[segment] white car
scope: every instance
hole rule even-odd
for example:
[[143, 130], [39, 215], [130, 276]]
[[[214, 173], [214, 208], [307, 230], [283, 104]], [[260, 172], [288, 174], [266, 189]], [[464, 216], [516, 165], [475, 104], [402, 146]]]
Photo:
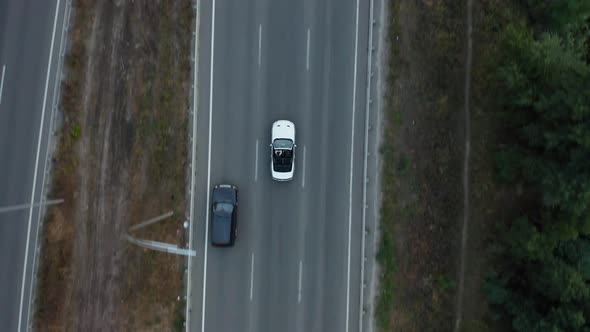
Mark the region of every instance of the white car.
[[282, 181], [288, 181], [293, 179], [295, 165], [294, 164], [296, 143], [295, 145], [295, 126], [291, 121], [285, 120], [279, 120], [274, 122], [272, 126], [271, 143], [271, 172], [273, 180]]

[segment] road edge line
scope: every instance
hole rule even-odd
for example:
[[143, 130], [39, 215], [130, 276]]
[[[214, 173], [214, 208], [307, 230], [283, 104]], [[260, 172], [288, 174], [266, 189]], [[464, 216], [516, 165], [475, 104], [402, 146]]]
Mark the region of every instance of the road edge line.
[[207, 252], [208, 248], [207, 239], [208, 236], [210, 193], [211, 154], [212, 119], [213, 97], [214, 60], [214, 51], [215, 41], [214, 37], [215, 29], [215, 16], [216, 0], [212, 0], [211, 48], [210, 73], [209, 110], [209, 122], [208, 145], [208, 158], [207, 181], [207, 187], [206, 214], [205, 223], [204, 246], [203, 280], [202, 301], [201, 331], [205, 332], [206, 295], [207, 265]]
[[356, 99], [357, 72], [358, 52], [358, 38], [359, 30], [358, 32], [359, 20], [359, 0], [357, 0], [356, 3], [355, 36], [355, 51], [354, 60], [353, 89], [352, 112], [352, 122], [351, 126], [352, 130], [351, 135], [351, 143], [350, 166], [349, 191], [348, 233], [347, 272], [346, 308], [346, 313], [345, 332], [349, 332], [350, 290], [350, 274], [351, 252], [351, 235], [352, 213], [352, 202], [353, 180], [354, 156], [354, 143], [355, 121]]
[[[54, 106], [51, 111], [49, 122], [48, 137], [47, 145], [44, 164], [43, 177], [41, 183], [42, 185], [41, 196], [38, 202], [43, 203], [46, 198], [46, 194], [43, 193], [43, 189], [46, 189], [46, 177], [52, 169], [48, 168], [49, 152], [51, 148], [52, 137], [52, 133], [54, 129], [55, 121], [55, 112], [61, 93], [61, 87], [60, 80], [63, 69], [63, 57], [65, 56], [66, 34], [67, 26], [69, 29], [69, 23], [71, 15], [71, 0], [65, 0], [64, 14], [60, 41], [59, 52], [60, 58], [57, 64], [57, 70], [55, 75], [53, 96]], [[32, 272], [33, 277], [30, 283], [29, 294], [29, 309], [27, 315], [27, 322], [29, 322], [30, 318], [31, 303], [34, 298], [34, 288], [37, 282], [37, 257], [40, 253], [36, 251], [33, 255]], [[47, 205], [41, 203], [38, 215], [37, 222], [35, 243], [35, 247], [38, 251], [37, 244], [39, 239], [42, 221], [42, 209], [45, 209]]]
[[22, 324], [22, 315], [24, 294], [29, 247], [30, 236], [34, 201], [35, 195], [40, 152], [41, 143], [45, 116], [49, 79], [51, 72], [51, 65], [53, 57], [57, 21], [59, 14], [60, 0], [57, 0], [56, 5], [51, 42], [50, 47], [46, 78], [40, 125], [37, 149], [34, 174], [31, 197], [31, 206], [29, 209], [29, 217], [27, 229], [27, 238], [25, 246], [25, 259], [23, 267], [20, 301], [19, 307], [18, 330], [20, 332]]

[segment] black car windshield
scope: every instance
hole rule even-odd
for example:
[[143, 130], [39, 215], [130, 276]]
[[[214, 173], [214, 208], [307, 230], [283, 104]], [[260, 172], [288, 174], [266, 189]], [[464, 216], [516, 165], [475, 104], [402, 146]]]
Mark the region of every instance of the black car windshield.
[[289, 139], [275, 139], [273, 143], [274, 149], [292, 149], [293, 147], [293, 141]]
[[230, 215], [233, 211], [233, 205], [229, 203], [218, 203], [216, 204], [215, 204], [213, 209], [216, 214], [223, 215]]

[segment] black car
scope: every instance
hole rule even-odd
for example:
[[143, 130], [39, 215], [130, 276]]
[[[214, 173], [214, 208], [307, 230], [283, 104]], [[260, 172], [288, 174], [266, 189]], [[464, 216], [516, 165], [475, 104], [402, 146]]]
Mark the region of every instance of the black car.
[[232, 246], [235, 241], [237, 230], [237, 218], [238, 192], [235, 186], [224, 184], [214, 186], [212, 197], [212, 203], [211, 236], [211, 244], [214, 246]]

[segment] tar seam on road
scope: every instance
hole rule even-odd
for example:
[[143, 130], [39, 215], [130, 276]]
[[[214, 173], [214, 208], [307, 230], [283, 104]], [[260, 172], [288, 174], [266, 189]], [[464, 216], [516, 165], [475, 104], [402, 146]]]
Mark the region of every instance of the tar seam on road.
[[257, 181], [258, 177], [258, 158], [259, 144], [259, 140], [256, 140], [255, 160], [255, 181]]
[[465, 146], [463, 172], [463, 220], [461, 240], [459, 286], [457, 298], [457, 302], [456, 317], [454, 329], [455, 332], [459, 331], [461, 327], [464, 284], [466, 245], [468, 234], [469, 212], [469, 169], [471, 132], [470, 127], [470, 92], [471, 76], [472, 54], [472, 14], [473, 0], [467, 0], [467, 56], [465, 68], [464, 103]]
[[365, 124], [364, 147], [363, 174], [362, 212], [361, 243], [361, 266], [359, 306], [359, 331], [363, 330], [364, 299], [365, 267], [366, 243], [366, 221], [367, 199], [367, 184], [368, 180], [367, 176], [368, 160], [368, 137], [370, 112], [371, 96], [372, 57], [373, 55], [373, 21], [374, 1], [370, 0], [368, 49], [367, 70], [367, 84], [366, 95]]
[[42, 136], [43, 131], [48, 89], [49, 79], [51, 71], [51, 64], [52, 62], [56, 28], [59, 11], [60, 0], [57, 0], [53, 26], [52, 37], [50, 47], [46, 78], [42, 110], [39, 133], [34, 172], [31, 197], [27, 230], [27, 235], [25, 253], [25, 259], [23, 267], [21, 290], [20, 303], [19, 307], [18, 330], [20, 332], [21, 330], [23, 305], [26, 274], [30, 236], [34, 201], [35, 195], [40, 152]]
[[262, 26], [263, 25], [259, 24], [258, 39], [258, 65], [260, 68], [261, 64], [261, 44], [262, 30]]
[[216, 0], [212, 0], [212, 14], [211, 47], [210, 74], [209, 115], [208, 150], [207, 182], [206, 191], [207, 189], [206, 212], [204, 242], [204, 257], [202, 301], [202, 308], [201, 331], [205, 332], [206, 295], [207, 267], [207, 254], [208, 246], [207, 239], [208, 235], [210, 194], [210, 190], [211, 156], [212, 117], [213, 107], [213, 88], [214, 70], [215, 24], [215, 16]]
[[302, 262], [300, 259], [299, 264], [299, 269], [298, 286], [298, 303], [302, 302], [301, 301], [302, 287]]
[[2, 75], [0, 81], [0, 103], [1, 105], [2, 95], [4, 81], [5, 73], [6, 66], [4, 64], [2, 70]]
[[[196, 167], [196, 151], [198, 106], [198, 79], [198, 47], [200, 20], [200, 0], [196, 0], [195, 25], [194, 57], [193, 82], [193, 95], [192, 116], [193, 126], [192, 130], [191, 163], [190, 169], [191, 173], [190, 195], [189, 222], [189, 250], [193, 250], [193, 240], [194, 208], [195, 179]], [[185, 309], [186, 332], [190, 332], [191, 321], [190, 321], [192, 305], [191, 296], [192, 288], [192, 256], [188, 256], [187, 281], [187, 287]]]
[[251, 266], [250, 283], [250, 301], [252, 301], [253, 297], [253, 287], [254, 269], [254, 261], [255, 257], [254, 253], [252, 253], [251, 260]]
[[306, 70], [309, 70], [309, 63], [310, 45], [310, 29], [307, 29], [307, 39], [306, 56]]
[[356, 99], [357, 64], [358, 56], [358, 36], [359, 14], [359, 0], [357, 0], [356, 3], [355, 42], [354, 62], [353, 85], [352, 107], [351, 142], [350, 167], [349, 190], [348, 232], [347, 271], [346, 307], [346, 313], [345, 332], [349, 332], [349, 326], [350, 280], [351, 247], [351, 235], [352, 213], [352, 203], [353, 181], [354, 155], [354, 141], [355, 121]]
[[305, 178], [306, 160], [306, 146], [303, 146], [302, 171], [302, 188], [306, 187], [305, 186]]

